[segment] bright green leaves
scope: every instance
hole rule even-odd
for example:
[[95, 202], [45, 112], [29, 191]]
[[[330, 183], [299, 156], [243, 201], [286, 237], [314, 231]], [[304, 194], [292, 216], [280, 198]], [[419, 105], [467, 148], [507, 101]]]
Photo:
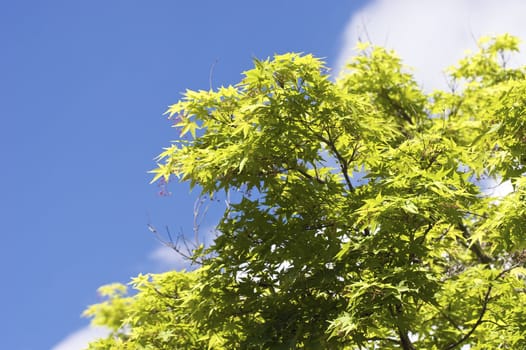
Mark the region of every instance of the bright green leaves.
[[113, 283], [107, 285], [101, 286], [98, 290], [98, 292], [101, 296], [111, 298], [117, 297], [121, 295], [125, 295], [127, 292], [127, 287], [119, 283]]
[[122, 321], [127, 315], [127, 309], [129, 304], [129, 300], [125, 296], [127, 292], [126, 286], [118, 283], [114, 283], [108, 285], [102, 286], [97, 290], [102, 297], [108, 298], [110, 300], [99, 304], [93, 305], [86, 309], [83, 314], [84, 316], [93, 317], [92, 323], [95, 325], [105, 326], [115, 331], [119, 331], [122, 327]]
[[166, 182], [167, 182], [174, 171], [170, 165], [171, 164], [159, 164], [158, 162], [158, 168], [155, 169], [149, 172], [155, 174], [151, 182], [152, 184], [161, 178]]
[[428, 316], [414, 330], [423, 335], [419, 342], [415, 344], [418, 348], [430, 349], [434, 346], [439, 349], [448, 349], [455, 344], [460, 345], [469, 344], [473, 349], [502, 348], [518, 349], [524, 346], [524, 332], [523, 322], [517, 322], [517, 317], [524, 315], [523, 304], [526, 299], [524, 292], [524, 273], [516, 265], [501, 269], [489, 269], [483, 266], [476, 266], [457, 272], [457, 276], [445, 280], [440, 291], [437, 295], [437, 304], [426, 304], [423, 308]]
[[[335, 158], [348, 175], [362, 153], [366, 151], [366, 142], [372, 122], [378, 120], [373, 108], [363, 97], [346, 94], [329, 81], [327, 72], [321, 61], [309, 55], [286, 54], [277, 56], [273, 60], [255, 61], [255, 69], [245, 72], [245, 78], [235, 87], [222, 88], [217, 91], [187, 91], [182, 101], [170, 107], [167, 113], [178, 120], [175, 126], [181, 130], [181, 136], [191, 133], [191, 140], [166, 149], [158, 158], [163, 161], [153, 172], [156, 179], [174, 174], [190, 181], [191, 185], [199, 184], [204, 192], [212, 192], [231, 187], [258, 187], [275, 184], [280, 175], [295, 172], [305, 175], [313, 169], [322, 174], [326, 163]], [[384, 125], [380, 137], [396, 132]]]
[[[208, 194], [233, 189], [237, 192], [217, 226], [219, 234], [212, 246], [195, 253], [207, 257], [196, 272], [173, 272], [160, 275], [141, 275], [131, 282], [137, 294], [129, 295], [121, 284], [102, 288], [106, 301], [89, 308], [86, 315], [114, 330], [113, 336], [93, 344], [92, 349], [232, 349], [236, 348], [257, 349], [323, 348], [330, 349], [454, 349], [468, 343], [472, 349], [497, 348], [524, 348], [526, 233], [526, 181], [524, 177], [526, 158], [526, 85], [523, 68], [509, 68], [504, 64], [508, 54], [518, 49], [518, 39], [506, 35], [480, 41], [480, 51], [466, 58], [450, 74], [456, 89], [425, 94], [394, 53], [364, 43], [336, 82], [331, 81], [324, 63], [310, 55], [288, 54], [254, 62], [254, 68], [245, 72], [240, 84], [211, 91], [189, 91], [167, 111], [181, 137], [159, 155], [153, 181], [175, 176]], [[479, 187], [481, 179], [510, 180], [514, 191], [501, 198], [492, 198]]]
[[93, 317], [93, 323], [110, 327], [113, 331], [112, 336], [91, 344], [90, 349], [163, 349], [167, 350], [179, 348], [190, 349], [219, 349], [222, 336], [218, 333], [210, 333], [200, 328], [198, 318], [191, 317], [200, 301], [198, 295], [194, 293], [194, 288], [198, 288], [197, 279], [200, 272], [169, 272], [158, 275], [140, 275], [132, 280], [131, 285], [136, 292], [132, 294], [126, 294], [126, 287], [118, 284], [101, 287], [100, 294], [108, 299], [100, 304], [94, 305], [87, 309], [83, 315]]
[[[453, 128], [458, 136], [456, 141], [471, 146], [466, 150], [470, 152], [463, 157], [464, 164], [469, 166], [477, 176], [487, 172], [494, 177], [497, 173], [505, 179], [511, 177], [518, 176], [522, 173], [520, 169], [524, 163], [523, 155], [525, 150], [523, 139], [524, 135], [523, 110], [522, 104], [525, 81], [524, 68], [514, 68], [508, 67], [507, 62], [511, 53], [518, 51], [519, 40], [515, 37], [506, 34], [501, 36], [482, 38], [479, 44], [479, 51], [460, 61], [459, 66], [449, 69], [455, 85], [457, 81], [461, 83], [459, 91], [449, 95], [443, 93], [436, 101], [435, 106], [450, 112], [444, 116], [451, 119]], [[491, 157], [486, 156], [491, 153]]]
[[450, 68], [452, 77], [458, 79], [464, 79], [468, 82], [468, 86], [488, 85], [515, 78], [523, 78], [524, 76], [520, 70], [506, 69], [507, 60], [510, 53], [519, 51], [520, 40], [508, 34], [495, 37], [483, 37], [478, 41], [479, 50], [478, 52], [461, 60], [457, 68]]
[[526, 227], [525, 223], [526, 217], [526, 179], [524, 176], [514, 180], [514, 191], [503, 198], [497, 199], [497, 203], [491, 204], [492, 209], [488, 214], [488, 219], [483, 222], [474, 235], [480, 242], [492, 242], [490, 250], [495, 254], [515, 254], [519, 253], [526, 248]]
[[339, 79], [338, 84], [348, 92], [365, 95], [374, 107], [382, 113], [382, 123], [397, 125], [398, 130], [407, 136], [413, 128], [419, 125], [426, 117], [425, 111], [426, 97], [421, 91], [406, 67], [402, 65], [401, 60], [393, 53], [382, 48], [363, 45], [360, 55], [352, 59]]

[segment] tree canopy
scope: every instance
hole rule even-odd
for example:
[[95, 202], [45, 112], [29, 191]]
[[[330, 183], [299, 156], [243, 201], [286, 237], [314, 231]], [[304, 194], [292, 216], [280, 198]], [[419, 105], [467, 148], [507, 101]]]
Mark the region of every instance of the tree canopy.
[[[131, 292], [124, 284], [105, 285], [99, 291], [107, 299], [85, 310], [94, 324], [110, 327], [112, 335], [91, 343], [90, 349], [458, 349], [468, 344], [471, 349], [526, 349], [526, 177], [526, 68], [508, 66], [508, 57], [519, 48], [519, 39], [509, 35], [481, 38], [478, 50], [447, 70], [450, 89], [425, 93], [394, 52], [363, 43], [339, 77], [333, 79], [323, 61], [310, 55], [290, 53], [255, 62], [238, 84], [208, 91], [187, 91], [179, 102], [169, 107], [167, 113], [175, 122], [181, 136], [160, 154], [153, 181], [175, 177], [209, 196], [228, 191], [236, 192], [217, 225], [217, 237], [209, 247], [200, 247], [193, 252], [194, 270], [141, 275], [130, 281]], [[494, 196], [485, 187], [507, 182], [512, 191]]]

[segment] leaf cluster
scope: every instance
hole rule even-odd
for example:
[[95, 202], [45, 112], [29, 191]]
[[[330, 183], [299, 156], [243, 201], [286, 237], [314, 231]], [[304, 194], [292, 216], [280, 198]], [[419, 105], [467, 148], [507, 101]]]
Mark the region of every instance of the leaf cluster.
[[[526, 157], [526, 82], [523, 68], [507, 68], [507, 56], [518, 49], [518, 38], [505, 35], [480, 39], [479, 50], [449, 69], [451, 90], [425, 94], [394, 52], [364, 44], [334, 82], [323, 62], [312, 56], [291, 53], [257, 61], [237, 85], [206, 91], [189, 91], [166, 112], [182, 135], [159, 155], [153, 181], [176, 177], [207, 194], [236, 190], [239, 199], [227, 206], [217, 226], [218, 236], [210, 248], [196, 252], [204, 264], [194, 272], [178, 272], [138, 277], [132, 281], [137, 294], [128, 295], [120, 284], [101, 290], [109, 299], [86, 310], [94, 323], [111, 327], [112, 335], [91, 345], [90, 349], [134, 348], [285, 349], [339, 348], [344, 349], [457, 349], [468, 343], [472, 349], [516, 349], [526, 347], [524, 319], [526, 243], [526, 181], [524, 177]], [[481, 188], [482, 182], [510, 182], [514, 191], [496, 199]]]

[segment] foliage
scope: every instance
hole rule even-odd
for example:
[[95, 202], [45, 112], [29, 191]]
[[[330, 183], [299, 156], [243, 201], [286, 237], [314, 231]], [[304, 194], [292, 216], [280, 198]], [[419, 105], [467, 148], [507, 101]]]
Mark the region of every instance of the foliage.
[[[229, 205], [217, 226], [218, 236], [210, 248], [195, 252], [194, 258], [203, 264], [193, 272], [175, 272], [134, 278], [131, 284], [138, 292], [128, 295], [122, 285], [103, 287], [108, 300], [85, 311], [95, 324], [110, 326], [114, 334], [91, 344], [90, 349], [317, 349], [457, 349], [469, 343], [471, 350], [492, 348], [511, 349], [526, 348], [526, 266], [526, 179], [523, 175], [526, 158], [526, 81], [523, 68], [508, 68], [506, 60], [510, 52], [518, 51], [518, 39], [509, 35], [481, 39], [478, 51], [449, 69], [451, 90], [424, 93], [394, 52], [360, 43], [360, 53], [333, 82], [323, 62], [310, 55], [287, 54], [254, 63], [239, 84], [212, 91], [187, 91], [183, 99], [169, 108], [168, 113], [181, 131], [181, 138], [161, 153], [153, 180], [175, 176], [208, 194], [236, 190], [240, 199]], [[514, 191], [496, 199], [481, 189], [482, 182], [511, 182]]]

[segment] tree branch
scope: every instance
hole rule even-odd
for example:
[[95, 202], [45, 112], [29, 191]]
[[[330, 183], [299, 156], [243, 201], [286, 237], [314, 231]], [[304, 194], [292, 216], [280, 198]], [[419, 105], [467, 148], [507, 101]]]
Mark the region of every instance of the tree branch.
[[471, 241], [471, 233], [470, 233], [468, 228], [463, 223], [459, 223], [457, 226], [463, 234], [463, 237], [467, 239], [468, 240], [468, 244], [464, 246], [469, 248], [477, 257], [480, 263], [487, 264], [488, 264], [494, 261], [494, 258], [489, 255], [486, 254], [483, 250], [479, 243]]
[[[477, 327], [481, 324], [485, 322], [483, 318], [487, 310], [490, 299], [491, 293], [493, 286], [490, 281], [490, 284], [484, 296], [482, 303], [481, 311], [480, 311], [478, 319], [472, 327], [469, 332], [468, 332], [457, 341], [447, 346], [444, 350], [450, 350], [460, 345], [468, 339], [475, 331]], [[520, 265], [520, 263], [509, 267], [501, 271], [494, 279], [494, 281], [498, 280], [506, 274]]]
[[388, 93], [387, 89], [382, 89], [380, 93], [379, 92], [380, 97], [383, 97], [393, 108], [398, 117], [400, 117], [411, 125], [415, 125], [412, 119], [398, 102], [389, 96], [389, 91]]
[[339, 163], [346, 183], [350, 191], [353, 192], [354, 188], [351, 182], [348, 172], [348, 163], [339, 152], [336, 147], [329, 131], [327, 131], [328, 140], [322, 137], [321, 138], [321, 139], [332, 151], [337, 159]]
[[[403, 350], [416, 350], [414, 346], [409, 338], [407, 330], [402, 328], [399, 323], [398, 325], [397, 323], [397, 327], [399, 339], [399, 343]], [[401, 303], [396, 305], [394, 305], [394, 310], [390, 307], [390, 312], [393, 317], [398, 318], [398, 316], [402, 315], [403, 312]]]
[[314, 180], [320, 184], [326, 184], [326, 181], [325, 181], [321, 179], [317, 176], [313, 176], [307, 173], [305, 170], [300, 168], [301, 167], [295, 167], [293, 168], [286, 168], [286, 170], [291, 170], [299, 172], [301, 175], [310, 180]]
[[460, 345], [468, 339], [475, 331], [478, 326], [483, 323], [483, 318], [487, 310], [488, 304], [490, 299], [490, 295], [492, 290], [492, 285], [490, 284], [487, 291], [486, 292], [483, 300], [482, 307], [477, 320], [469, 332], [468, 332], [457, 341], [447, 346], [444, 350], [450, 350], [455, 348]]

